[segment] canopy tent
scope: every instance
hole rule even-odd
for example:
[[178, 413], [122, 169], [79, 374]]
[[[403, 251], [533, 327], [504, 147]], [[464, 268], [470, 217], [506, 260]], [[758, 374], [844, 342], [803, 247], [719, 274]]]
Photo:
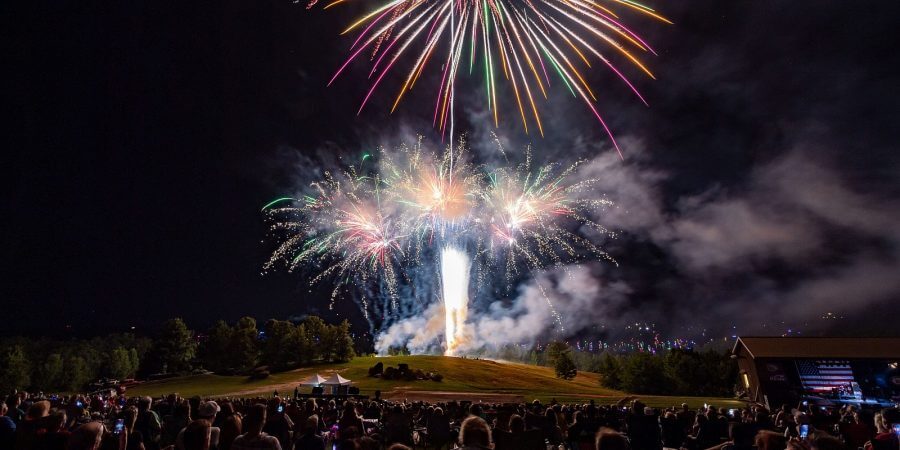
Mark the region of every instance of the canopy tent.
[[315, 375], [301, 382], [300, 384], [306, 386], [318, 386], [326, 382], [325, 378], [316, 373]]
[[346, 379], [341, 376], [337, 373], [333, 373], [331, 377], [321, 383], [324, 385], [341, 386], [351, 385], [351, 380]]

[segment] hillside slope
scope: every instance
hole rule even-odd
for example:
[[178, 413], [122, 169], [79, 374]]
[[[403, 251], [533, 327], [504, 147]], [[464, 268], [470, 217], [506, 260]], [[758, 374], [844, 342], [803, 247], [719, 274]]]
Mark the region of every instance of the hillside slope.
[[[242, 376], [198, 375], [145, 383], [129, 390], [129, 395], [146, 395], [157, 396], [175, 392], [185, 397], [197, 395], [205, 397], [271, 395], [276, 390], [283, 394], [292, 393], [299, 382], [316, 373], [326, 377], [335, 372], [353, 381], [363, 394], [372, 395], [378, 389], [387, 398], [442, 398], [441, 394], [460, 393], [460, 397], [488, 401], [520, 401], [538, 398], [544, 400], [556, 398], [562, 401], [595, 399], [602, 403], [612, 403], [628, 394], [600, 387], [598, 374], [579, 372], [575, 379], [567, 381], [556, 378], [552, 368], [488, 360], [423, 355], [419, 356], [375, 357], [359, 357], [346, 364], [325, 364], [274, 374], [264, 380], [251, 381]], [[380, 361], [387, 367], [405, 363], [411, 368], [441, 373], [444, 377], [443, 382], [386, 380], [368, 377], [368, 368]], [[646, 397], [650, 404], [671, 405], [680, 403], [686, 399], [674, 397]], [[701, 404], [711, 399], [688, 398], [688, 403]], [[733, 402], [716, 398], [715, 404], [725, 406]], [[301, 387], [301, 392], [309, 392], [309, 387]]]

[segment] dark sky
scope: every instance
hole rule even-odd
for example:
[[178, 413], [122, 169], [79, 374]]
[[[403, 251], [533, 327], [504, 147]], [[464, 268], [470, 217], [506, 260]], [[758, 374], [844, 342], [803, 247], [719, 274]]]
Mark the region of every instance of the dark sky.
[[[287, 1], [227, 1], [217, 2], [8, 2], [2, 5], [6, 120], [2, 214], [2, 333], [56, 334], [67, 324], [86, 334], [126, 328], [151, 329], [170, 316], [183, 316], [194, 328], [205, 328], [216, 319], [287, 317], [321, 310], [325, 304], [296, 274], [259, 275], [269, 249], [259, 208], [272, 198], [299, 190], [298, 164], [314, 165], [334, 154], [355, 155], [380, 143], [396, 144], [411, 132], [438, 139], [425, 114], [432, 98], [412, 92], [393, 116], [387, 114], [396, 76], [358, 118], [355, 113], [366, 87], [361, 70], [353, 70], [328, 89], [324, 86], [345, 54], [350, 41], [336, 32], [371, 1], [323, 12]], [[602, 88], [599, 105], [622, 144], [626, 161], [612, 159], [607, 139], [581, 103], [555, 95], [548, 105], [547, 136], [524, 135], [510, 110], [498, 131], [513, 149], [532, 142], [540, 158], [581, 155], [604, 180], [604, 192], [623, 207], [606, 222], [624, 234], [606, 245], [621, 267], [590, 266], [592, 279], [601, 289], [590, 316], [611, 326], [646, 317], [675, 332], [740, 325], [740, 331], [780, 334], [793, 323], [815, 332], [890, 334], [900, 305], [899, 156], [896, 135], [900, 125], [900, 54], [897, 50], [899, 2], [809, 0], [768, 2], [699, 0], [688, 2], [654, 2], [676, 25], [630, 17], [661, 53], [647, 59], [659, 79], [651, 81], [629, 72], [652, 106], [645, 108], [608, 74], [598, 70], [591, 79]], [[479, 113], [477, 80], [460, 82], [474, 94], [461, 94], [460, 126], [478, 146], [492, 129]], [[846, 318], [823, 325], [818, 317], [828, 310]], [[352, 306], [339, 311], [357, 317]]]

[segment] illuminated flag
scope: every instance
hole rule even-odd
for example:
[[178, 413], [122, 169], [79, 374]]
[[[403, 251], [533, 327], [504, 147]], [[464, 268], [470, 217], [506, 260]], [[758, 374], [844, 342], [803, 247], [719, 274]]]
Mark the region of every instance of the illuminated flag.
[[848, 388], [854, 380], [852, 369], [848, 361], [822, 360], [799, 360], [797, 364], [800, 380], [804, 388], [812, 391], [823, 392], [829, 392], [836, 388]]

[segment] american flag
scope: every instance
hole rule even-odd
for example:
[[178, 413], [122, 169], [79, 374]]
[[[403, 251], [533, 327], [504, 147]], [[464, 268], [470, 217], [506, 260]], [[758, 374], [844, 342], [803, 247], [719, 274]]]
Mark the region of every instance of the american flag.
[[852, 369], [848, 361], [820, 360], [799, 360], [797, 364], [801, 382], [804, 388], [809, 390], [821, 392], [823, 391], [828, 392], [835, 388], [849, 388], [854, 379]]

